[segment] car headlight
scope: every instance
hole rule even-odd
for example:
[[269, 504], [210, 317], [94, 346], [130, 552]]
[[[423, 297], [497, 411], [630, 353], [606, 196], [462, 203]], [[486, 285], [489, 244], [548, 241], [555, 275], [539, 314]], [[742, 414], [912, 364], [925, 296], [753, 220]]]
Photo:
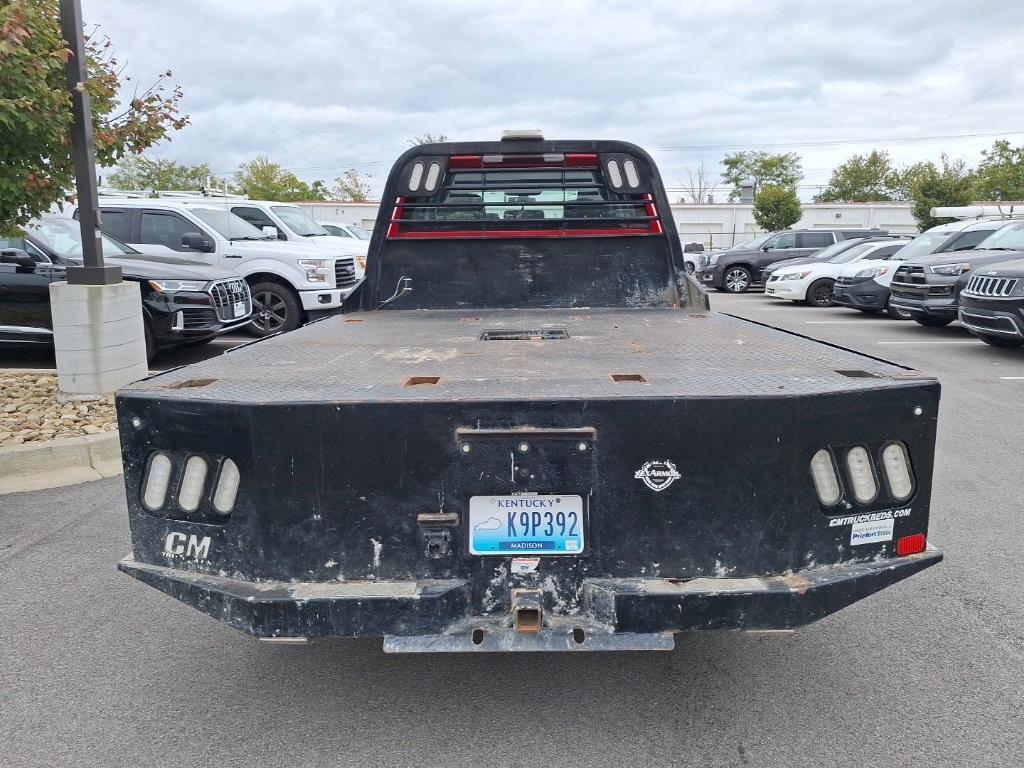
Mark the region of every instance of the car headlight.
[[803, 271], [801, 272], [793, 272], [784, 274], [779, 276], [778, 279], [780, 281], [797, 280], [801, 280], [805, 278], [812, 273], [809, 271]]
[[367, 258], [361, 255], [356, 257], [357, 265], [358, 263], [359, 268], [365, 271]]
[[858, 271], [854, 276], [854, 278], [864, 279], [868, 279], [880, 276], [885, 274], [889, 271], [889, 267], [875, 267]]
[[202, 292], [206, 285], [206, 281], [184, 280], [175, 280], [161, 279], [149, 281], [149, 286], [155, 291], [159, 293], [174, 291], [191, 291]]
[[971, 263], [951, 263], [949, 264], [935, 265], [930, 267], [931, 272], [935, 274], [950, 276], [955, 276], [963, 274], [971, 270]]
[[707, 257], [707, 265], [712, 267], [717, 264], [720, 256], [720, 254], [713, 254]]
[[327, 283], [327, 272], [328, 260], [320, 259], [303, 259], [297, 261], [298, 265], [305, 270], [306, 277], [307, 281], [317, 283]]

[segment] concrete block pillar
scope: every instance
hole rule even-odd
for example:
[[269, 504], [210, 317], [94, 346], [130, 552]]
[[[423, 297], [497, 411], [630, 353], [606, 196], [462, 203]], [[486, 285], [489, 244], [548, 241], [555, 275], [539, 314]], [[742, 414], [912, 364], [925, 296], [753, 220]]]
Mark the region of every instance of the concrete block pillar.
[[110, 394], [120, 387], [145, 377], [148, 373], [140, 291], [138, 283], [124, 281], [109, 285], [72, 285], [65, 282], [50, 283], [51, 309], [59, 389], [63, 396], [84, 397]]

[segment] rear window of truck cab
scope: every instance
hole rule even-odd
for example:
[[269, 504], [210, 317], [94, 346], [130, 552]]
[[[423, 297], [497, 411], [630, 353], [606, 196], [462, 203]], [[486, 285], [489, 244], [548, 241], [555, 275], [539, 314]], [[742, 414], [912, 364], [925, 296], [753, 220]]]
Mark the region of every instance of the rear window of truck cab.
[[404, 193], [397, 197], [388, 232], [389, 238], [427, 238], [603, 236], [661, 234], [663, 230], [652, 197], [645, 164], [637, 158], [619, 155], [605, 159], [588, 153], [551, 153], [543, 155], [459, 155], [442, 158], [413, 158], [402, 171], [400, 187]]

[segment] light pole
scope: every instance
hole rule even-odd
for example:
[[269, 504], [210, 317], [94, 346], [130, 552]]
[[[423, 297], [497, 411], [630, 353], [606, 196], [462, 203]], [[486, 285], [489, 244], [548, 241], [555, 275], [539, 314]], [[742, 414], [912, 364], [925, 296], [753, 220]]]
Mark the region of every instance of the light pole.
[[121, 267], [104, 265], [99, 215], [90, 100], [86, 87], [88, 72], [80, 0], [60, 0], [61, 32], [72, 54], [66, 64], [67, 83], [73, 107], [72, 144], [84, 265], [67, 267], [67, 280], [49, 284], [50, 304], [59, 388], [62, 396], [76, 398], [101, 397], [148, 374], [140, 289], [137, 283], [123, 281]]

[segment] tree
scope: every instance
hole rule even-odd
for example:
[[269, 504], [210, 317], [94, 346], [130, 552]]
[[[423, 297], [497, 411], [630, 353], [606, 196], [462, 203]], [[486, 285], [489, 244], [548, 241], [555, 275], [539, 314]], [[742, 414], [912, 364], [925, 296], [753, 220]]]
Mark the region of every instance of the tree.
[[898, 171], [893, 167], [887, 152], [874, 150], [867, 155], [854, 155], [833, 170], [828, 187], [815, 197], [815, 202], [865, 202], [890, 201], [897, 198], [900, 183]]
[[687, 169], [687, 183], [683, 186], [684, 200], [694, 204], [706, 203], [709, 197], [713, 195], [718, 186], [702, 162], [696, 170]]
[[[72, 108], [66, 82], [66, 62], [72, 54], [61, 33], [57, 0], [6, 0], [0, 4], [0, 231], [13, 231], [66, 196], [75, 183], [71, 147]], [[87, 36], [89, 83], [97, 165], [110, 166], [126, 155], [141, 152], [190, 122], [178, 109], [182, 93], [178, 86], [169, 86], [170, 70], [162, 74], [147, 88], [137, 89], [124, 105], [117, 96], [131, 78], [125, 75], [110, 40], [92, 33]]]
[[119, 163], [117, 170], [107, 178], [108, 185], [116, 189], [129, 190], [176, 190], [199, 191], [207, 186], [211, 173], [209, 164], [190, 166], [177, 163], [176, 161], [139, 155], [126, 158]]
[[765, 185], [757, 195], [754, 203], [753, 214], [755, 221], [762, 230], [773, 231], [789, 228], [801, 219], [802, 213], [800, 202], [794, 189], [776, 185]]
[[252, 199], [286, 202], [312, 200], [323, 200], [327, 198], [327, 188], [322, 180], [314, 181], [311, 185], [299, 179], [296, 175], [261, 155], [248, 162], [241, 164], [235, 172], [235, 180], [238, 188]]
[[338, 200], [354, 202], [366, 202], [369, 198], [372, 191], [372, 179], [370, 175], [361, 173], [355, 169], [349, 168], [340, 176], [335, 179], [335, 186], [333, 190], [333, 196]]
[[794, 153], [776, 154], [750, 151], [727, 155], [721, 162], [725, 170], [721, 174], [726, 184], [733, 188], [729, 195], [731, 201], [739, 198], [741, 184], [748, 179], [753, 182], [753, 191], [755, 198], [763, 186], [771, 185], [793, 190], [803, 176], [800, 156]]
[[417, 136], [407, 140], [411, 147], [424, 144], [439, 143], [447, 142], [449, 138], [447, 134], [442, 133], [435, 135], [426, 132], [423, 136]]
[[982, 159], [975, 173], [975, 191], [978, 199], [994, 201], [1024, 201], [1024, 147], [1013, 148], [1007, 140], [1000, 140], [993, 143], [991, 150], [982, 151]]
[[941, 170], [933, 163], [929, 162], [921, 165], [911, 184], [910, 196], [913, 203], [912, 213], [921, 231], [952, 220], [948, 218], [935, 218], [930, 215], [930, 208], [938, 206], [960, 206], [970, 204], [974, 198], [973, 175], [963, 160], [950, 161], [944, 153], [941, 158]]

